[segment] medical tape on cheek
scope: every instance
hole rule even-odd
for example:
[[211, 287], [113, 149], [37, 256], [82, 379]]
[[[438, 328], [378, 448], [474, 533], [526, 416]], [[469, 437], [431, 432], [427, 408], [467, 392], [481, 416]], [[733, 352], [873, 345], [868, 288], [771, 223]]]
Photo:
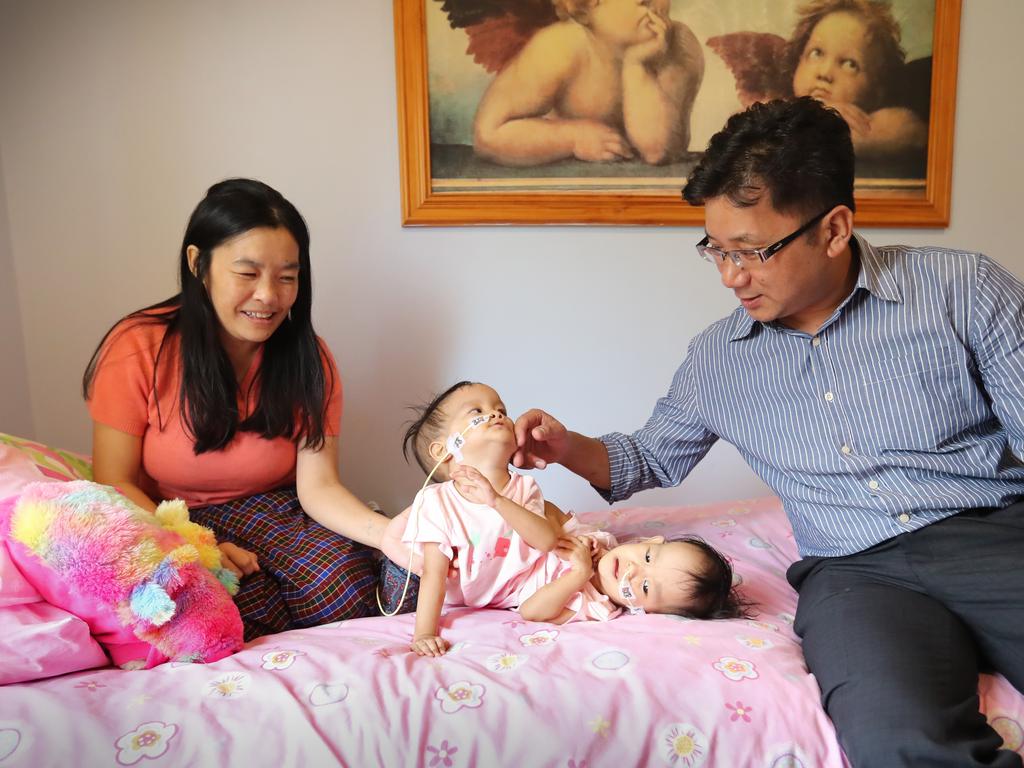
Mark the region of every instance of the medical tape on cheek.
[[644, 614], [645, 612], [642, 606], [637, 606], [634, 601], [635, 599], [635, 594], [630, 583], [629, 578], [632, 572], [632, 568], [629, 568], [623, 575], [619, 583], [620, 593], [623, 599], [626, 603], [630, 614], [635, 615]]
[[465, 434], [493, 418], [491, 415], [482, 415], [473, 418], [462, 432], [456, 432], [451, 434], [446, 441], [446, 449], [454, 458], [457, 463], [461, 463], [463, 459], [461, 448], [465, 445], [466, 439]]
[[457, 432], [450, 435], [446, 443], [447, 452], [452, 455], [457, 463], [461, 463], [463, 459], [461, 448], [465, 443], [465, 439], [461, 432]]

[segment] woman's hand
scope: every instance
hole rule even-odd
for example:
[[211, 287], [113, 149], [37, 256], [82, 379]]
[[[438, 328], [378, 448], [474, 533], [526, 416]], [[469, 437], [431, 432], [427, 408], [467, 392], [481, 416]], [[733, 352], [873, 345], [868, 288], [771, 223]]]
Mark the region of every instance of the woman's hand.
[[217, 545], [221, 553], [222, 566], [231, 571], [240, 579], [259, 570], [258, 560], [255, 554], [229, 542], [222, 542]]
[[455, 483], [456, 488], [463, 497], [474, 503], [486, 505], [493, 508], [497, 502], [498, 495], [488, 479], [477, 469], [469, 465], [457, 465], [450, 473], [450, 477]]
[[419, 637], [415, 637], [409, 649], [421, 656], [439, 657], [445, 654], [450, 646], [445, 639], [437, 635], [427, 635]]

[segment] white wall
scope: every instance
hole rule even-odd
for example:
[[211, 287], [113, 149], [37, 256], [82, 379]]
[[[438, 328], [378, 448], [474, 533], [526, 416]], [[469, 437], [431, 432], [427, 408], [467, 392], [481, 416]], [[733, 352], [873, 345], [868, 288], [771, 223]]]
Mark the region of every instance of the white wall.
[[[401, 229], [399, 207], [392, 16], [390, 3], [338, 0], [177, 2], [93, 0], [87, 3], [0, 0], [0, 143], [36, 437], [68, 448], [89, 449], [89, 423], [78, 393], [80, 373], [102, 332], [123, 313], [173, 293], [177, 249], [186, 218], [209, 184], [230, 175], [256, 176], [279, 188], [305, 213], [313, 235], [316, 325], [338, 357], [347, 387], [341, 474], [354, 491], [394, 509], [409, 499], [420, 476], [399, 458], [404, 407], [461, 377], [495, 384], [513, 411], [541, 405], [586, 434], [639, 426], [664, 390], [692, 335], [733, 308], [731, 295], [693, 252], [696, 229], [584, 228]], [[1024, 66], [1018, 31], [1024, 26], [1021, 0], [970, 0], [964, 3], [954, 176], [953, 224], [945, 231], [874, 231], [874, 240], [957, 245], [988, 251], [1024, 277], [1024, 257], [1011, 210], [1024, 170], [1017, 145], [1024, 114], [1006, 79]], [[640, 503], [680, 503], [758, 495], [765, 489], [729, 447], [720, 445], [681, 489], [643, 494]], [[542, 478], [546, 494], [564, 507], [582, 509], [601, 504], [584, 483], [555, 468]]]
[[29, 435], [33, 432], [26, 362], [23, 341], [23, 332], [10, 241], [6, 199], [3, 181], [3, 159], [0, 151], [0, 432], [21, 435]]

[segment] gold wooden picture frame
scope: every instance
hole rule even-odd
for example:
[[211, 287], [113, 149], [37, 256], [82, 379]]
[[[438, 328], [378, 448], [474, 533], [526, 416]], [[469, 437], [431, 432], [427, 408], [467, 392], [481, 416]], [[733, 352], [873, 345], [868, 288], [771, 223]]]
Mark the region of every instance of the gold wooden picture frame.
[[[697, 134], [678, 163], [646, 163], [642, 160], [584, 163], [574, 158], [524, 169], [482, 158], [474, 148], [473, 107], [498, 76], [486, 70], [504, 71], [481, 49], [508, 33], [523, 39], [497, 46], [509, 65], [532, 32], [519, 18], [487, 16], [488, 4], [465, 0], [393, 0], [394, 12], [403, 225], [453, 226], [458, 225], [703, 225], [703, 212], [684, 203], [679, 196], [686, 172], [701, 156], [692, 150]], [[857, 215], [858, 226], [943, 227], [949, 224], [961, 0], [891, 0], [894, 20], [907, 48], [907, 67], [928, 57], [930, 64], [917, 79], [922, 143], [887, 167], [885, 159], [871, 177], [861, 177], [861, 154], [858, 148]], [[743, 6], [755, 0], [675, 0], [687, 8], [693, 39], [702, 47], [704, 80], [700, 88], [709, 88], [709, 72], [719, 78], [710, 94], [720, 101], [727, 95], [740, 109], [752, 100], [774, 97], [765, 82], [775, 77], [770, 64], [752, 62], [751, 51], [782, 50], [785, 29], [759, 28], [756, 22], [773, 22], [765, 13], [742, 16]], [[693, 116], [707, 135], [721, 127], [729, 113], [701, 108], [699, 92]], [[774, 0], [771, 6], [784, 8], [777, 16], [791, 19], [804, 0]], [[454, 78], [455, 71], [469, 71], [477, 91]], [[792, 50], [802, 45], [810, 61], [812, 40], [797, 43], [794, 36], [787, 41]], [[916, 48], [929, 54], [911, 60], [910, 42], [916, 40]], [[555, 20], [551, 24], [586, 23], [564, 15]], [[732, 77], [733, 95], [721, 86], [722, 77]], [[505, 4], [542, 7], [541, 1]], [[672, 15], [671, 0], [652, 0], [663, 3]], [[825, 33], [824, 27], [816, 27], [809, 34]], [[668, 25], [681, 25], [669, 15]]]

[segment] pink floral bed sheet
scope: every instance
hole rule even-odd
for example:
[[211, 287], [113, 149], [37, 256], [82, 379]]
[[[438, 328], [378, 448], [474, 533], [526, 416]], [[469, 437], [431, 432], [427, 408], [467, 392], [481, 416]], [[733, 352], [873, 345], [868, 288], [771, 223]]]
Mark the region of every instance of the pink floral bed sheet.
[[[623, 768], [627, 766], [822, 768], [846, 765], [831, 725], [819, 705], [817, 684], [806, 670], [792, 626], [796, 600], [783, 575], [796, 553], [789, 527], [775, 498], [700, 507], [617, 510], [582, 515], [619, 535], [697, 533], [727, 553], [760, 612], [755, 619], [704, 623], [663, 616], [623, 617], [608, 623], [576, 623], [562, 627], [522, 622], [514, 612], [452, 609], [443, 618], [443, 632], [455, 645], [442, 660], [419, 658], [407, 651], [413, 616], [364, 619], [262, 638], [235, 655], [211, 665], [168, 664], [149, 671], [92, 670], [0, 689], [0, 768], [11, 766], [363, 766]], [[985, 676], [980, 687], [983, 709], [1010, 748], [1023, 750], [1024, 700], [1001, 678]]]

